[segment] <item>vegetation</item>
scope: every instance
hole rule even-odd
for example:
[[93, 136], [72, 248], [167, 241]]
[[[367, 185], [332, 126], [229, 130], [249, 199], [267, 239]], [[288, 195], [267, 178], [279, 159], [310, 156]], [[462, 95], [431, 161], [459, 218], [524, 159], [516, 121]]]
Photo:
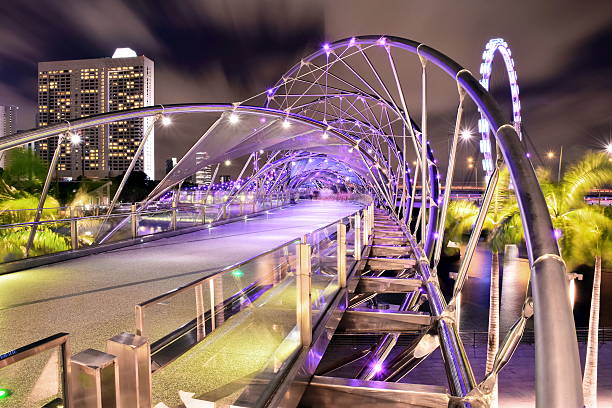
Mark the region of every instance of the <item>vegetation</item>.
[[569, 272], [582, 263], [594, 267], [587, 347], [587, 351], [583, 381], [583, 390], [586, 407], [596, 407], [597, 381], [598, 339], [601, 274], [602, 263], [611, 262], [612, 246], [612, 219], [605, 209], [598, 206], [590, 206], [585, 203], [584, 196], [593, 189], [612, 184], [612, 165], [607, 154], [590, 152], [586, 154], [581, 160], [570, 167], [558, 182], [552, 182], [549, 173], [542, 170], [538, 171], [541, 186], [549, 208], [554, 228], [559, 231], [558, 242]]
[[[7, 157], [7, 164], [0, 179], [0, 225], [17, 224], [32, 222], [35, 217], [35, 210], [38, 206], [39, 196], [48, 167], [30, 150], [18, 148], [9, 151]], [[27, 244], [31, 230], [31, 226], [18, 226], [7, 228], [0, 228], [0, 261], [7, 262], [25, 257]], [[51, 223], [39, 225], [30, 253], [31, 257], [69, 249], [69, 244], [65, 234], [60, 231], [65, 226]], [[44, 204], [45, 209], [41, 216], [41, 220], [53, 220], [58, 218], [58, 211], [59, 203], [54, 197], [48, 196]]]

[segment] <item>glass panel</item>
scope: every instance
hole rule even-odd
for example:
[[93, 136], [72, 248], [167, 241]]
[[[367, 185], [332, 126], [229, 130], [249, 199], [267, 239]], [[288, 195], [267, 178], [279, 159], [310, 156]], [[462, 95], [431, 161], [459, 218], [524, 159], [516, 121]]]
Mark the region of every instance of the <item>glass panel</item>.
[[38, 408], [45, 406], [62, 406], [63, 391], [62, 376], [63, 371], [60, 348], [58, 347], [41, 353], [0, 369], [0, 389], [8, 395], [0, 400], [0, 408], [9, 407]]
[[139, 213], [138, 218], [138, 235], [141, 236], [153, 234], [170, 230], [171, 224], [171, 210], [159, 210], [155, 211], [147, 211]]
[[187, 206], [182, 206], [177, 209], [177, 228], [183, 228], [190, 227], [195, 225], [199, 225], [200, 216], [199, 212], [195, 207]]
[[101, 224], [102, 226], [97, 239], [104, 237], [109, 233], [114, 230], [113, 234], [104, 242], [108, 243], [121, 241], [131, 238], [131, 227], [130, 214], [123, 214], [111, 215], [102, 225], [103, 217], [94, 220], [96, 220], [95, 230], [99, 230]]
[[[269, 384], [288, 367], [287, 362], [299, 348], [299, 333], [296, 326], [296, 295], [295, 272], [296, 244], [292, 243], [239, 267], [222, 273], [207, 281], [204, 287], [208, 293], [207, 304], [213, 298], [215, 306], [213, 316], [209, 312], [205, 317], [206, 334], [204, 339], [169, 364], [156, 371], [153, 376], [153, 388], [154, 404], [162, 402], [170, 406], [180, 406], [179, 390], [196, 394], [194, 398], [225, 404], [237, 404], [241, 406], [252, 406], [266, 391]], [[184, 340], [178, 339], [176, 344]]]
[[337, 223], [315, 231], [309, 235], [309, 241], [312, 253], [311, 258], [312, 262], [311, 267], [312, 278], [311, 283], [312, 309], [312, 314], [313, 328], [333, 297], [339, 289], [337, 271]]

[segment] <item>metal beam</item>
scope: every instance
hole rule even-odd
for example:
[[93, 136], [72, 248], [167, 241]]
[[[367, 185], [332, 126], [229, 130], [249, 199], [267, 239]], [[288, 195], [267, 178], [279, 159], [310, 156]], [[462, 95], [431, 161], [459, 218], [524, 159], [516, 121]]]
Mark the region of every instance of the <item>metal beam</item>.
[[421, 279], [411, 278], [399, 278], [377, 277], [362, 277], [357, 285], [356, 292], [365, 293], [404, 293], [416, 291], [422, 286], [423, 282]]
[[407, 312], [389, 311], [366, 309], [349, 309], [344, 314], [338, 330], [347, 333], [413, 333], [427, 327], [432, 323], [432, 319], [429, 314], [420, 312]]
[[353, 408], [395, 408], [399, 406], [406, 407], [445, 408], [449, 406], [450, 398], [445, 388], [437, 386], [369, 381], [334, 377], [314, 376], [307, 388], [300, 405], [305, 407], [332, 408], [349, 406]]

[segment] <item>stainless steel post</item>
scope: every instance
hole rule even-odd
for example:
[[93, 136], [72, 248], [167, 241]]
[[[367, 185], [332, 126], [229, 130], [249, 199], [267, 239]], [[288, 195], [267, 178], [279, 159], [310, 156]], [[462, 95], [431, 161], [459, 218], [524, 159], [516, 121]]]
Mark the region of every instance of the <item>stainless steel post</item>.
[[338, 277], [339, 287], [342, 288], [346, 287], [347, 279], [346, 252], [347, 247], [346, 238], [346, 225], [341, 221], [338, 222], [337, 229], [337, 263]]
[[70, 222], [71, 244], [71, 249], [76, 250], [74, 249], [78, 249], [78, 226], [76, 217], [74, 213], [74, 208], [70, 206], [70, 218], [71, 218]]
[[119, 394], [121, 407], [150, 408], [152, 403], [151, 361], [150, 350], [150, 346], [147, 338], [125, 332], [108, 339], [106, 347], [107, 353], [116, 356], [116, 364], [119, 376]]
[[196, 325], [197, 341], [201, 341], [205, 337], [206, 333], [205, 326], [205, 311], [203, 291], [203, 286], [204, 285], [200, 284], [195, 287], [196, 314]]
[[136, 334], [141, 336], [144, 335], [144, 313], [143, 309], [140, 305], [136, 305], [135, 308], [135, 316]]
[[363, 211], [363, 227], [362, 231], [363, 235], [363, 244], [364, 246], [368, 244], [369, 240], [369, 218], [366, 211]]
[[361, 253], [362, 249], [361, 238], [361, 221], [359, 212], [357, 212], [354, 217], [355, 226], [354, 239], [355, 243], [354, 244], [354, 256], [355, 260], [361, 260]]
[[119, 385], [119, 374], [115, 356], [107, 353], [92, 349], [87, 349], [71, 357], [69, 372], [72, 396], [72, 406], [82, 408], [112, 408], [120, 406]]
[[202, 224], [205, 224], [206, 222], [206, 204], [202, 205], [200, 209]]
[[131, 205], [131, 233], [132, 239], [136, 238], [138, 234], [138, 217], [136, 205], [137, 204], [133, 203]]
[[311, 297], [311, 249], [309, 244], [298, 244], [297, 249], [297, 274], [296, 279], [297, 301], [296, 309], [297, 315], [297, 321], [300, 333], [301, 345], [304, 347], [310, 347], [312, 340], [312, 320]]
[[[171, 230], [176, 230], [177, 228], [177, 200], [173, 199], [172, 203], [171, 216]], [[178, 191], [176, 194], [180, 194]]]

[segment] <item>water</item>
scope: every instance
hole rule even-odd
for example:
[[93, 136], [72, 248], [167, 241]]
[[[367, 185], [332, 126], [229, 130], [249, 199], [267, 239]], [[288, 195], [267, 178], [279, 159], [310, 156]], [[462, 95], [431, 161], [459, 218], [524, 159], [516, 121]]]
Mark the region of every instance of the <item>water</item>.
[[[469, 277], [463, 290], [461, 305], [461, 330], [487, 331], [488, 322], [489, 294], [490, 281], [491, 252], [485, 245], [478, 245], [474, 255], [468, 273]], [[527, 259], [505, 254], [500, 254], [500, 330], [503, 335], [519, 317], [526, 294], [530, 271]], [[583, 267], [578, 269], [577, 273], [583, 274], [583, 280], [575, 282], [576, 290], [574, 308], [574, 315], [577, 328], [587, 328], [588, 324], [592, 285], [593, 267]], [[612, 327], [612, 314], [604, 312], [612, 308], [612, 271], [604, 271], [602, 275], [601, 290], [600, 327]], [[441, 262], [439, 268], [442, 288], [448, 299], [452, 290], [453, 280], [447, 277], [449, 272], [455, 272], [459, 270], [460, 261], [446, 258]]]

